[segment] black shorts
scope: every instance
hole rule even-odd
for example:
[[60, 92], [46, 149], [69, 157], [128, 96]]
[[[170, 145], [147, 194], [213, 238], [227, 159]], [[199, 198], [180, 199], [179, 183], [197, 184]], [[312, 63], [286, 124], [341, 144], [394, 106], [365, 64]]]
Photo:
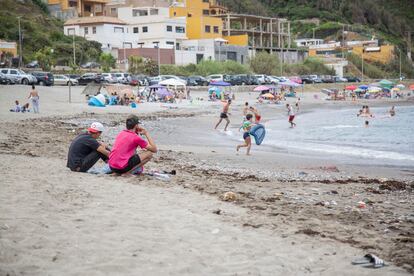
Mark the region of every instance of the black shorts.
[[222, 119], [224, 119], [228, 118], [228, 117], [227, 113], [222, 112], [220, 115], [221, 120]]
[[141, 163], [141, 160], [138, 154], [136, 154], [132, 156], [131, 155], [130, 159], [129, 159], [126, 167], [122, 169], [112, 168], [111, 166], [111, 170], [116, 173], [118, 174], [122, 174], [126, 173], [130, 171], [139, 164]]
[[245, 140], [249, 137], [250, 137], [250, 133], [248, 132], [244, 132], [243, 137], [244, 141]]

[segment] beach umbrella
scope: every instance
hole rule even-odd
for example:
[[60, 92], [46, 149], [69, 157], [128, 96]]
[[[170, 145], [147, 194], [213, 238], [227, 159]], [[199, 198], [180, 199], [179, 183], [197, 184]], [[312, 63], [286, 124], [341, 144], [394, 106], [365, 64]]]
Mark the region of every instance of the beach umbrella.
[[365, 91], [362, 89], [358, 88], [354, 90], [354, 92], [359, 93]]
[[266, 98], [274, 98], [274, 95], [270, 93], [266, 93], [266, 94], [261, 95], [261, 97]]
[[351, 90], [352, 91], [357, 89], [357, 86], [353, 85], [348, 85], [350, 86], [346, 86], [345, 89], [347, 90]]
[[215, 82], [210, 82], [209, 85], [214, 86], [223, 86], [223, 87], [227, 86], [231, 86], [231, 84], [227, 82], [221, 81], [217, 81]]
[[391, 91], [390, 90], [389, 88], [382, 88], [382, 91], [387, 93]]
[[392, 88], [391, 91], [394, 92], [398, 92], [401, 90], [399, 88], [395, 87], [396, 88]]
[[414, 91], [414, 84], [413, 84], [409, 86], [409, 89], [413, 91]]
[[260, 92], [265, 91], [271, 90], [270, 89], [270, 88], [266, 86], [260, 85], [262, 86], [259, 86], [255, 88], [254, 87], [254, 91]]
[[222, 93], [220, 88], [215, 86], [213, 86], [209, 88], [208, 91], [209, 95], [213, 94], [214, 93], [219, 97], [221, 96], [221, 92]]
[[363, 90], [365, 90], [369, 88], [369, 86], [367, 85], [360, 85], [359, 88]]
[[371, 87], [369, 87], [368, 91], [369, 93], [373, 93], [382, 92], [382, 88], [373, 86]]
[[405, 87], [406, 86], [402, 84], [398, 84], [396, 87], [400, 89], [404, 89]]

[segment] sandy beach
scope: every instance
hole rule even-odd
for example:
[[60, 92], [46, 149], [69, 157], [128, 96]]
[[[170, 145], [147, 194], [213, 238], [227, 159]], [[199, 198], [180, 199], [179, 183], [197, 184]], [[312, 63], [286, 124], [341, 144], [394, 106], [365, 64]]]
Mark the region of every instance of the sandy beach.
[[[212, 129], [223, 105], [207, 101], [206, 91], [193, 92], [194, 103], [183, 102], [173, 105], [146, 103], [135, 109], [122, 106], [95, 108], [87, 106], [81, 87], [73, 87], [70, 104], [67, 87], [38, 87], [40, 95], [40, 114], [19, 114], [8, 112], [15, 100], [28, 98], [29, 86], [0, 86], [0, 157], [2, 161], [0, 188], [0, 275], [283, 275], [379, 275], [410, 275], [414, 270], [414, 215], [413, 211], [414, 163], [403, 166], [378, 165], [362, 166], [342, 159], [296, 153], [282, 148], [254, 147], [252, 156], [236, 155], [234, 142], [223, 132]], [[161, 150], [146, 167], [145, 171], [176, 170], [178, 174], [166, 182], [149, 176], [129, 177], [75, 173], [66, 168], [67, 150], [72, 139], [93, 121], [101, 121], [107, 129], [101, 140], [111, 145], [117, 132], [122, 129], [127, 114], [138, 114]], [[302, 113], [324, 110], [355, 108], [367, 103], [371, 106], [414, 106], [413, 99], [346, 102], [327, 102], [313, 96], [316, 92], [300, 92]], [[241, 110], [245, 101], [255, 102], [256, 93], [238, 93], [231, 111], [231, 131], [236, 133], [241, 121]], [[351, 260], [371, 252], [385, 260], [388, 266], [375, 270], [352, 265]], [[284, 106], [262, 105], [261, 110], [264, 120], [285, 118]], [[235, 199], [226, 201], [226, 192], [234, 193]], [[358, 208], [359, 201], [367, 202], [365, 208]]]

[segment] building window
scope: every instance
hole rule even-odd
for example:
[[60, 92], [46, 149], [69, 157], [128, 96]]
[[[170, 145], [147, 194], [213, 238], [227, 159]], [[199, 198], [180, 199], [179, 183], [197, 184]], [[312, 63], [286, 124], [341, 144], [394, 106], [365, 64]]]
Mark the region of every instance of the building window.
[[149, 27], [146, 26], [142, 27], [142, 31], [143, 33], [147, 33], [148, 32], [148, 28]]
[[85, 35], [88, 34], [88, 27], [84, 27], [84, 33]]
[[96, 26], [92, 27], [92, 33], [95, 34], [96, 34], [96, 27], [94, 27]]
[[210, 25], [206, 25], [205, 27], [205, 31], [206, 33], [210, 33], [211, 31], [211, 26]]
[[150, 15], [158, 15], [158, 9], [150, 9]]
[[185, 28], [183, 27], [178, 26], [176, 27], [175, 28], [176, 33], [185, 33]]
[[144, 16], [148, 16], [148, 10], [144, 9], [146, 10], [142, 10], [136, 9], [138, 10], [132, 10], [132, 13], [133, 17]]
[[174, 48], [175, 43], [171, 41], [167, 41], [166, 44], [168, 48]]
[[117, 14], [117, 8], [112, 8], [110, 9], [110, 13], [112, 16], [116, 16]]
[[171, 25], [167, 25], [166, 29], [168, 33], [169, 32], [172, 32], [173, 30], [172, 26]]
[[67, 30], [67, 35], [75, 35], [75, 28], [70, 28], [68, 29]]
[[180, 44], [178, 43], [176, 43], [176, 50], [180, 50]]
[[124, 33], [124, 28], [122, 27], [114, 27], [114, 33]]
[[139, 33], [139, 27], [133, 27], [133, 33]]
[[203, 3], [209, 3], [209, 0], [203, 0]]
[[203, 11], [203, 15], [207, 15], [208, 17], [209, 13], [209, 10], [208, 9], [204, 9]]
[[187, 13], [187, 17], [192, 17], [192, 14], [191, 13]]
[[219, 33], [219, 27], [218, 26], [214, 26], [213, 29], [214, 33]]

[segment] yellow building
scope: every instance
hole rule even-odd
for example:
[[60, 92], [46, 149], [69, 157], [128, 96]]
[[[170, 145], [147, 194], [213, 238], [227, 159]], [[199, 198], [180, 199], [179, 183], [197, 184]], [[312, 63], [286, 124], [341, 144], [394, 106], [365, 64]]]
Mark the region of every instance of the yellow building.
[[71, 9], [76, 9], [79, 16], [88, 16], [92, 15], [97, 16], [103, 15], [105, 4], [106, 4], [110, 1], [108, 0], [48, 0], [48, 4], [51, 5], [55, 5], [60, 6], [60, 11], [64, 12]]
[[393, 45], [384, 45], [380, 46], [366, 47], [361, 46], [353, 47], [352, 52], [357, 55], [361, 56], [363, 52], [363, 57], [365, 61], [379, 62], [385, 64], [391, 62], [394, 57], [395, 46]]
[[17, 55], [17, 43], [15, 42], [10, 42], [2, 40], [0, 40], [0, 58], [6, 55], [6, 53], [9, 53], [13, 55], [13, 57], [16, 57]]
[[248, 46], [248, 36], [246, 35], [229, 36], [223, 37], [223, 20], [213, 15], [224, 14], [227, 10], [215, 1], [203, 0], [179, 0], [175, 6], [170, 7], [170, 17], [186, 17], [186, 21], [187, 35], [188, 39], [212, 39], [221, 38], [227, 40], [230, 45]]

